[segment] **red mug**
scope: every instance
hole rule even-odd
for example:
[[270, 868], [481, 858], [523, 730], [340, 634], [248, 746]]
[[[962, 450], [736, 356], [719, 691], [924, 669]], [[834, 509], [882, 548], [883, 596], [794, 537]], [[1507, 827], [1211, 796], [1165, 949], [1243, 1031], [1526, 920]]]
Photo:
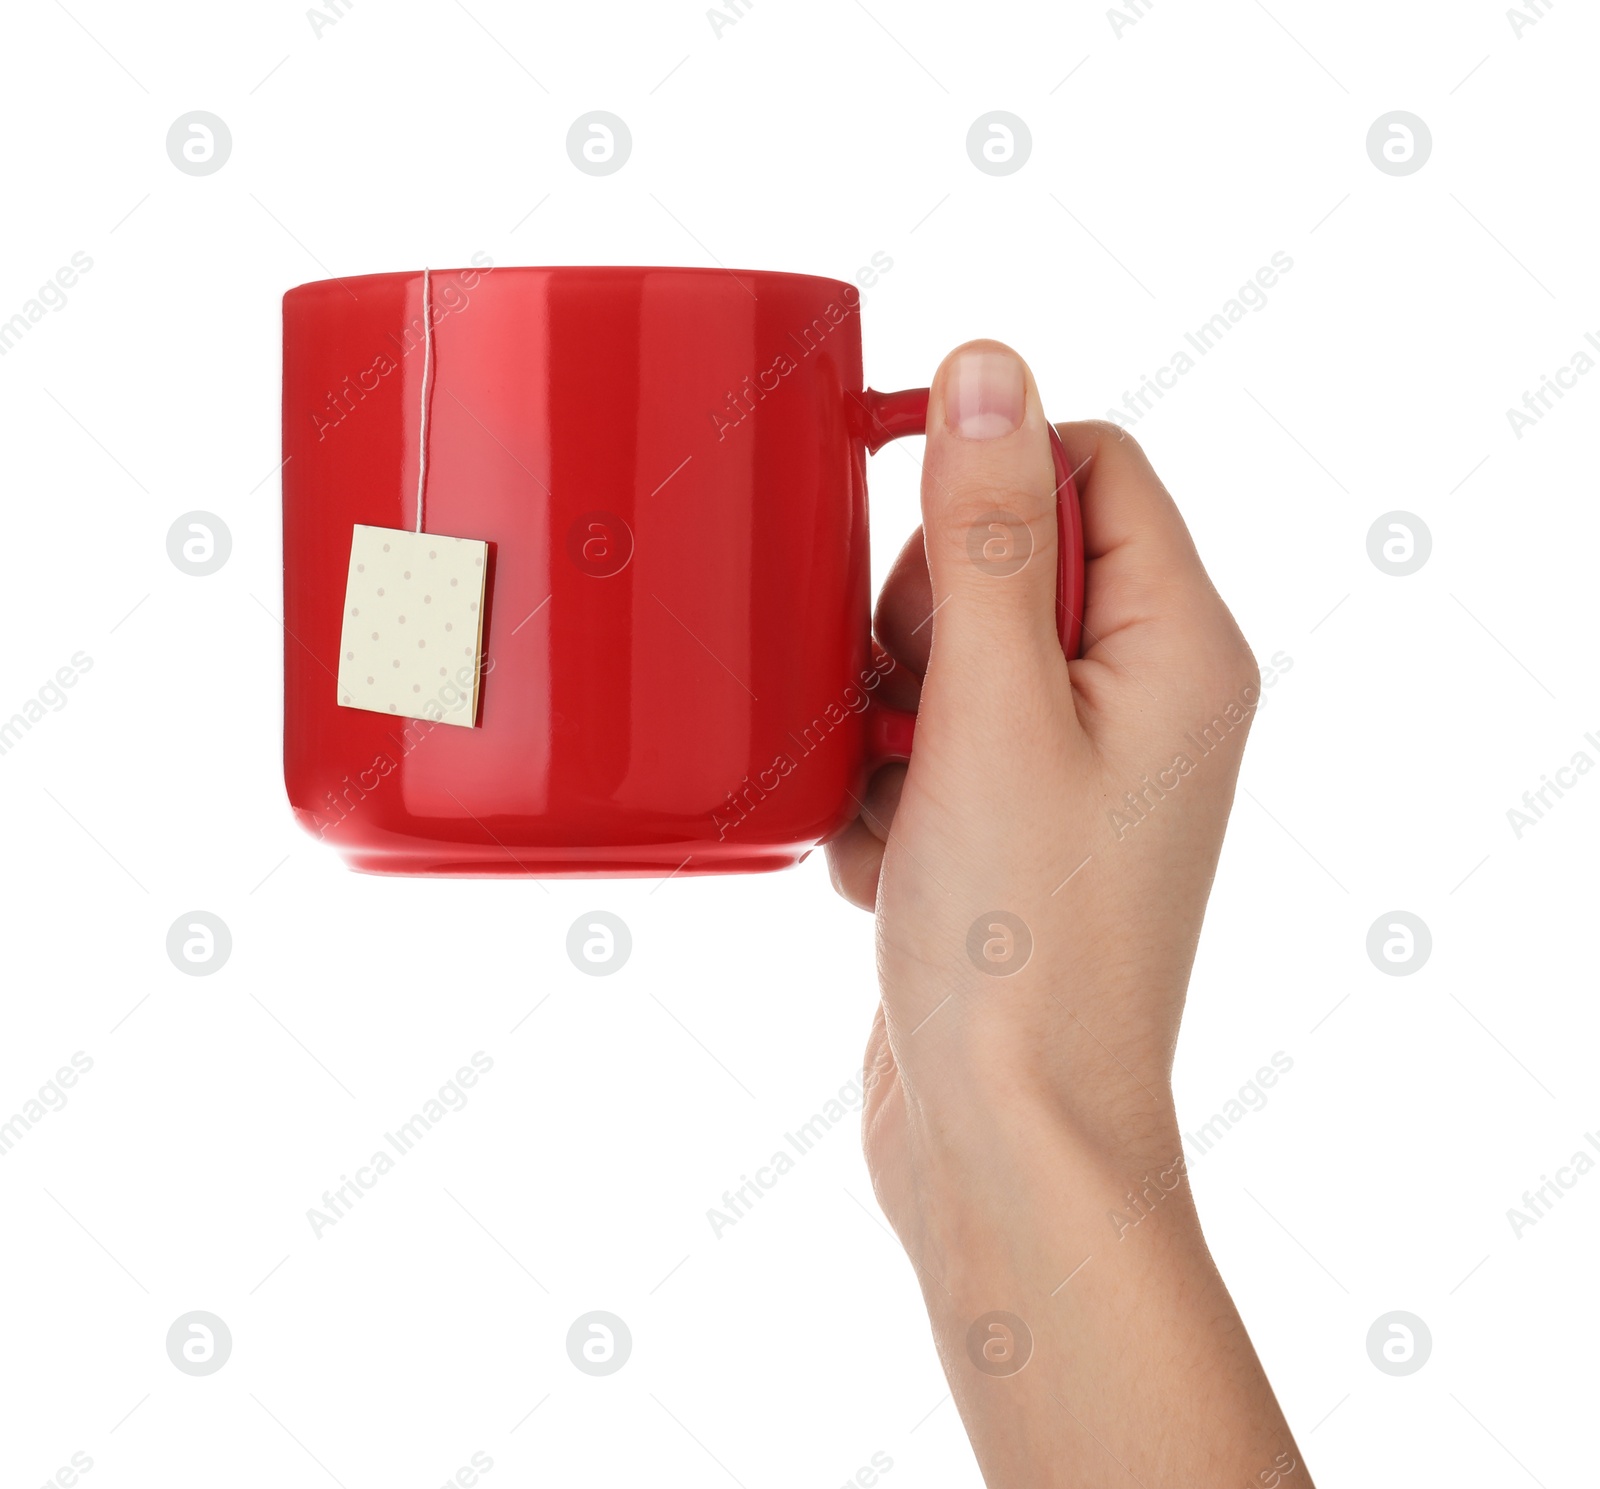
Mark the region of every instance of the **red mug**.
[[[915, 716], [885, 705], [875, 689], [890, 664], [871, 643], [865, 457], [893, 437], [924, 432], [927, 389], [881, 394], [863, 386], [859, 290], [844, 281], [787, 273], [637, 267], [477, 268], [311, 282], [284, 295], [283, 490], [286, 790], [299, 821], [360, 871], [438, 875], [665, 875], [768, 870], [792, 865], [850, 821], [872, 770], [909, 757]], [[425, 532], [487, 542], [476, 717], [467, 728], [344, 706], [336, 683], [355, 525], [413, 530], [425, 450]], [[1059, 516], [1058, 629], [1066, 655], [1077, 655], [1083, 592], [1081, 522], [1074, 480], [1053, 429]]]

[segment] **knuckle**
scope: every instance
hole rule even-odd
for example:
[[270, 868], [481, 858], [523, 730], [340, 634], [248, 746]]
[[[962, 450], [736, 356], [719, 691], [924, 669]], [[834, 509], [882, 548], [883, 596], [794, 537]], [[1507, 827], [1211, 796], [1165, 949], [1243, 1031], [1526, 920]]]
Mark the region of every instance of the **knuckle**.
[[952, 491], [946, 494], [942, 506], [942, 524], [951, 538], [964, 545], [975, 533], [980, 543], [988, 538], [990, 527], [1001, 526], [1010, 528], [1012, 537], [1022, 542], [1024, 529], [1033, 547], [1038, 548], [1047, 535], [1053, 535], [1054, 511], [1050, 492], [1030, 487], [1026, 482], [1000, 480]]
[[1096, 418], [1078, 422], [1074, 424], [1057, 426], [1063, 434], [1068, 427], [1093, 432], [1098, 444], [1105, 447], [1119, 447], [1142, 459], [1147, 459], [1142, 443], [1126, 428], [1114, 421]]
[[1242, 637], [1236, 633], [1220, 638], [1207, 649], [1201, 675], [1211, 692], [1237, 693], [1245, 688], [1259, 687], [1260, 675], [1259, 666], [1253, 653]]
[[1253, 718], [1261, 697], [1261, 671], [1253, 651], [1235, 627], [1232, 633], [1210, 649], [1196, 679], [1200, 686], [1202, 709], [1223, 710], [1233, 715], [1233, 723], [1248, 725]]

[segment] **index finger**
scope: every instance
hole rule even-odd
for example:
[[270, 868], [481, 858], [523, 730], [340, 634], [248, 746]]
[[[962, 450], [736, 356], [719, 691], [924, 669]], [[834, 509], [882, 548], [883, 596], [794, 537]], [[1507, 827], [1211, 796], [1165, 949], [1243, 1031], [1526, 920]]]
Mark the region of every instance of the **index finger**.
[[1121, 671], [1168, 676], [1214, 659], [1220, 647], [1243, 646], [1235, 624], [1208, 576], [1180, 511], [1136, 440], [1118, 426], [1101, 420], [1057, 425], [1081, 495], [1086, 571], [1083, 656]]

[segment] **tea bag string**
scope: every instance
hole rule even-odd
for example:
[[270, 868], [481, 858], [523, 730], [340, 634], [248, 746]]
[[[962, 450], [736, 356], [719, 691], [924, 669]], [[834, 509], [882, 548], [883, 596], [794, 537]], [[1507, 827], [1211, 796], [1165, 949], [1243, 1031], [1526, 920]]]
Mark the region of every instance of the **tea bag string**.
[[424, 345], [425, 353], [420, 396], [419, 447], [418, 479], [416, 505], [416, 533], [423, 532], [424, 498], [428, 453], [428, 424], [433, 337], [433, 324], [431, 314], [431, 270], [425, 267], [423, 291]]

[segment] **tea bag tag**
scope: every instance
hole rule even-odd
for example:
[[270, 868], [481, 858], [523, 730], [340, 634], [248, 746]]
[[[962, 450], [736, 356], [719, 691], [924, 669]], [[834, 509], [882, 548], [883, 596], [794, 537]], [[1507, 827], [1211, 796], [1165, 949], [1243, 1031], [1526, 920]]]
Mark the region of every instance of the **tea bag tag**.
[[484, 541], [358, 524], [353, 529], [338, 670], [338, 700], [341, 706], [468, 727], [476, 723], [480, 677], [487, 546]]
[[428, 466], [428, 424], [434, 331], [431, 297], [431, 269], [423, 274], [424, 363], [421, 377], [415, 531], [354, 524], [343, 618], [337, 686], [340, 706], [467, 727], [476, 725], [482, 656], [482, 627], [486, 577], [487, 542], [424, 532], [424, 503]]

